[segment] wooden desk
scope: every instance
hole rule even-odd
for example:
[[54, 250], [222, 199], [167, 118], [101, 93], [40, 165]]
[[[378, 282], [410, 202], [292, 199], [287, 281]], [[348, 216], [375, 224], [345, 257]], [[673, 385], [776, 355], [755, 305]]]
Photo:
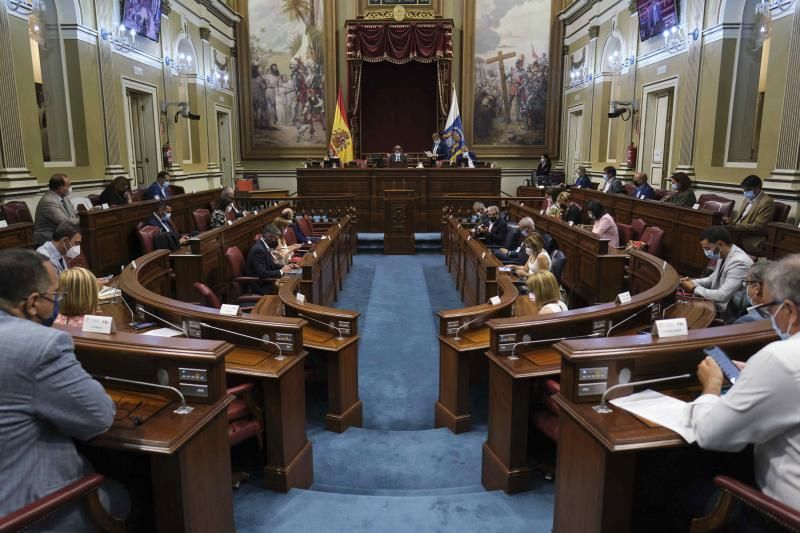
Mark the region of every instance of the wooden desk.
[[[619, 371], [627, 367], [631, 372], [631, 381], [689, 373], [693, 377], [685, 382], [668, 382], [660, 389], [685, 390], [696, 385], [695, 371], [698, 364], [705, 356], [701, 349], [717, 344], [734, 358], [745, 359], [776, 338], [768, 321], [759, 321], [746, 324], [690, 331], [688, 336], [656, 340], [648, 336], [567, 341], [554, 346], [562, 361], [561, 393], [553, 397], [560, 408], [554, 525], [553, 530], [558, 533], [647, 531], [658, 525], [638, 522], [647, 520], [648, 514], [642, 507], [635, 485], [639, 458], [648, 451], [684, 447], [685, 443], [678, 435], [662, 427], [652, 427], [617, 407], [609, 414], [598, 414], [591, 407], [599, 402], [599, 395], [583, 396], [579, 393], [580, 370], [584, 368], [607, 368], [608, 374], [607, 387], [617, 384]], [[615, 397], [633, 392], [624, 388], [609, 395]]]
[[[129, 263], [131, 259], [141, 255], [141, 249], [136, 232], [137, 225], [150, 217], [160, 204], [160, 200], [148, 200], [105, 209], [79, 212], [81, 232], [83, 237], [82, 250], [93, 273], [98, 276], [118, 273], [121, 266]], [[212, 189], [196, 193], [176, 195], [167, 199], [167, 203], [172, 207], [172, 218], [179, 230], [187, 233], [194, 229], [192, 212], [197, 209], [208, 209], [208, 204], [219, 198], [220, 190]]]
[[[169, 252], [160, 249], [136, 260], [137, 268], [128, 267], [122, 274], [119, 287], [135, 314], [140, 314], [139, 307], [183, 328], [191, 338], [225, 340], [238, 347], [226, 357], [226, 369], [229, 374], [260, 379], [263, 391], [267, 442], [272, 444], [265, 447], [265, 485], [272, 490], [287, 491], [292, 487], [307, 488], [313, 483], [313, 470], [312, 449], [305, 432], [305, 398], [303, 362], [308, 353], [303, 349], [303, 329], [307, 321], [295, 318], [255, 316], [251, 315], [231, 316], [220, 315], [217, 310], [178, 301], [171, 298]], [[280, 361], [273, 356], [279, 352], [276, 347], [256, 340], [262, 338], [278, 343], [285, 359]], [[149, 316], [142, 314], [137, 320], [153, 320]]]
[[123, 332], [107, 335], [83, 333], [79, 328], [62, 328], [73, 335], [76, 357], [90, 374], [157, 383], [162, 374], [168, 385], [178, 388], [188, 380], [180, 377], [178, 367], [205, 371], [207, 378], [205, 382], [208, 394], [204, 396], [186, 396], [192, 412], [183, 416], [173, 412], [180, 405], [174, 394], [150, 388], [101, 380], [115, 402], [136, 401], [143, 422], [135, 423], [121, 405], [111, 429], [81, 447], [98, 471], [123, 482], [133, 468], [138, 468], [137, 475], [148, 477], [152, 500], [145, 504], [152, 509], [151, 524], [143, 527], [163, 532], [217, 532], [234, 530], [230, 461], [226, 409], [233, 398], [225, 392], [225, 357], [234, 347], [224, 342], [148, 337]]
[[800, 253], [800, 228], [791, 224], [777, 223], [770, 223], [768, 226], [767, 258], [774, 260], [779, 259], [787, 255]]
[[4, 228], [0, 228], [0, 249], [15, 248], [32, 248], [34, 243], [32, 238], [33, 232], [33, 223], [18, 223], [12, 224]]
[[355, 206], [359, 215], [359, 231], [383, 232], [384, 212], [384, 193], [385, 189], [404, 188], [413, 190], [416, 198], [415, 211], [415, 231], [436, 232], [441, 231], [441, 218], [443, 203], [442, 196], [462, 193], [467, 194], [500, 196], [501, 172], [499, 168], [478, 168], [474, 169], [452, 168], [347, 168], [335, 169], [313, 168], [297, 168], [297, 184], [299, 196], [325, 195], [335, 193], [346, 193], [355, 195]]
[[704, 255], [699, 244], [701, 232], [710, 227], [721, 224], [721, 214], [716, 212], [681, 207], [666, 203], [649, 200], [640, 200], [629, 196], [617, 194], [608, 194], [585, 188], [570, 188], [571, 200], [581, 205], [586, 213], [586, 203], [591, 199], [595, 199], [605, 206], [617, 223], [629, 224], [632, 219], [639, 218], [645, 221], [648, 226], [656, 226], [664, 230], [660, 255], [683, 274], [691, 276], [697, 275], [707, 267], [709, 261]]

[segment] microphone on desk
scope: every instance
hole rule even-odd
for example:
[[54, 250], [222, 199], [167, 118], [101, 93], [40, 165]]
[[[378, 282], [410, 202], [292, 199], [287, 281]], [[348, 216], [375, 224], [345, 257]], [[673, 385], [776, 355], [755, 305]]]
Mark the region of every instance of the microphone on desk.
[[656, 305], [654, 301], [647, 306], [640, 309], [631, 315], [627, 317], [623, 320], [611, 326], [606, 333], [606, 337], [610, 336], [611, 332], [616, 328], [632, 319], [644, 311], [652, 308]]
[[675, 380], [691, 378], [693, 374], [688, 373], [684, 374], [647, 380], [643, 380], [634, 382], [620, 383], [606, 389], [601, 398], [600, 404], [592, 407], [595, 412], [602, 414], [607, 414], [612, 412], [612, 410], [606, 403], [606, 398], [609, 393], [619, 388], [658, 383]]
[[487, 319], [487, 315], [481, 315], [471, 320], [464, 323], [458, 328], [457, 329], [454, 336], [454, 340], [460, 340], [459, 333], [461, 329], [466, 327], [476, 322]]
[[519, 358], [516, 354], [516, 350], [517, 346], [548, 342], [553, 343], [559, 342], [565, 340], [575, 340], [579, 339], [597, 337], [602, 335], [601, 333], [597, 332], [592, 334], [575, 336], [544, 339], [538, 339], [527, 341], [522, 341], [514, 344], [510, 355], [507, 359], [512, 360], [518, 360]]
[[278, 350], [278, 355], [274, 357], [276, 361], [284, 360], [285, 358], [282, 353], [282, 350], [279, 344], [267, 339], [255, 337], [238, 332], [217, 327], [204, 322], [199, 322], [199, 326], [211, 329], [245, 338], [259, 342], [267, 344], [274, 345]]
[[[187, 339], [189, 338], [188, 332], [183, 328], [166, 320], [161, 317], [150, 312], [146, 310], [142, 305], [137, 306], [137, 311], [147, 315], [157, 320], [162, 323], [182, 332]], [[127, 308], [130, 310], [130, 307]]]
[[341, 329], [331, 324], [325, 322], [305, 315], [301, 313], [298, 313], [298, 316], [303, 318], [320, 324], [333, 329], [337, 331], [338, 337], [337, 335], [336, 340], [343, 340], [344, 338], [342, 334]]
[[[153, 383], [99, 375], [92, 374], [93, 378], [100, 380], [116, 382], [151, 387], [174, 392], [179, 396], [182, 405], [172, 412], [180, 415], [191, 413], [194, 408], [186, 404], [185, 398], [181, 391], [175, 387]], [[138, 425], [141, 425], [141, 419]]]

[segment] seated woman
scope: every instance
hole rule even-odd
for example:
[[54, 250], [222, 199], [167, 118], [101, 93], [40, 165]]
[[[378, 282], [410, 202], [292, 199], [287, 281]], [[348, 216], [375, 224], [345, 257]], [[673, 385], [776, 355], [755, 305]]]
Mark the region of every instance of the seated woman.
[[57, 325], [74, 326], [82, 326], [86, 314], [95, 314], [98, 307], [98, 282], [95, 276], [87, 269], [80, 267], [76, 267], [63, 271], [59, 277], [59, 292], [63, 293], [58, 315], [53, 324]]
[[677, 172], [671, 176], [671, 188], [674, 193], [673, 195], [664, 199], [664, 202], [680, 206], [692, 208], [697, 201], [691, 180], [688, 175], [683, 172]]
[[569, 192], [563, 191], [558, 196], [557, 200], [560, 210], [560, 215], [561, 220], [568, 223], [571, 222], [574, 224], [582, 224], [582, 216], [581, 209], [571, 201]]
[[577, 188], [592, 188], [592, 183], [591, 179], [588, 175], [586, 168], [582, 166], [578, 166], [576, 172], [575, 180], [573, 186]]
[[560, 193], [560, 189], [556, 188], [551, 188], [546, 190], [546, 201], [545, 212], [546, 216], [554, 217], [555, 218], [560, 217], [561, 213], [561, 209], [558, 202], [558, 198]]
[[544, 247], [542, 238], [538, 233], [533, 233], [525, 239], [524, 244], [528, 260], [523, 266], [514, 266], [514, 271], [520, 278], [525, 279], [538, 271], [544, 270], [549, 271], [551, 267], [551, 259]]
[[217, 228], [226, 225], [228, 221], [228, 213], [232, 208], [232, 199], [225, 196], [221, 196], [216, 203], [211, 218], [211, 228]]
[[607, 213], [605, 207], [599, 202], [595, 200], [590, 200], [587, 204], [587, 208], [589, 219], [593, 221], [593, 225], [592, 232], [596, 234], [601, 239], [605, 239], [609, 240], [609, 246], [614, 248], [619, 247], [619, 238], [618, 229], [616, 223], [611, 215]]
[[282, 266], [288, 264], [293, 261], [293, 253], [303, 245], [299, 244], [295, 244], [288, 246], [285, 240], [286, 229], [290, 227], [291, 222], [282, 217], [278, 217], [272, 223], [277, 226], [281, 233], [277, 244], [273, 249], [273, 256], [276, 262], [277, 263]]
[[110, 206], [125, 205], [131, 201], [130, 190], [130, 184], [126, 176], [117, 176], [102, 192], [99, 197], [99, 204], [107, 204]]
[[539, 314], [547, 314], [560, 312], [568, 310], [567, 306], [560, 299], [560, 288], [555, 276], [549, 271], [544, 270], [535, 272], [527, 279], [526, 284], [528, 291]]

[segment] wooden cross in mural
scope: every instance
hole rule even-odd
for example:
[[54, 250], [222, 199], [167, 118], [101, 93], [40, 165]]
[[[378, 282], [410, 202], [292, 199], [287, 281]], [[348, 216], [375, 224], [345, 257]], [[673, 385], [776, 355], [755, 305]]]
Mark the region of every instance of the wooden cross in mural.
[[504, 59], [510, 59], [516, 56], [515, 52], [504, 54], [499, 50], [496, 57], [486, 60], [487, 65], [488, 64], [497, 62], [499, 69], [502, 94], [504, 103], [505, 117], [507, 123], [511, 123], [510, 104], [506, 82], [506, 78], [504, 64]]

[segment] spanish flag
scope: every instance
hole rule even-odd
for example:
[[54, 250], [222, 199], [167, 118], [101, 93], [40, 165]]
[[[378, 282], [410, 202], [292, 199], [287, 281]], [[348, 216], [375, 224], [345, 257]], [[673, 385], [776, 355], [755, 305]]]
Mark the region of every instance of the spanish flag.
[[345, 164], [354, 159], [354, 152], [352, 135], [347, 121], [347, 117], [343, 99], [341, 87], [339, 86], [336, 112], [331, 132], [331, 137], [329, 147], [336, 152], [342, 164]]

